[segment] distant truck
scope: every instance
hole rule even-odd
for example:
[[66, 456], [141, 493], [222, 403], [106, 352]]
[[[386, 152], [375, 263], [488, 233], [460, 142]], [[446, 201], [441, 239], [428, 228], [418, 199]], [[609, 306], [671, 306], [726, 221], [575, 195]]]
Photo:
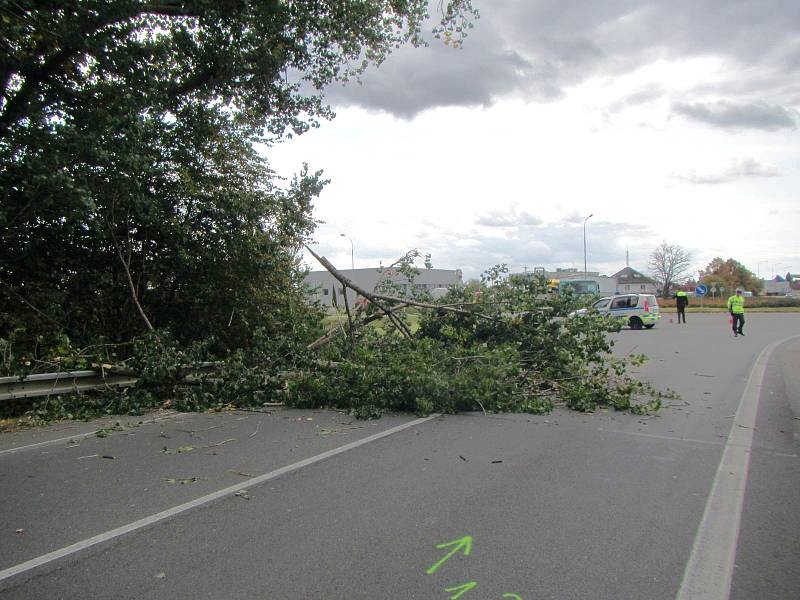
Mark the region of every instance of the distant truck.
[[558, 285], [559, 294], [565, 294], [569, 291], [571, 291], [573, 295], [579, 296], [588, 295], [595, 295], [600, 293], [599, 285], [596, 281], [589, 279], [569, 279], [567, 280], [561, 280]]

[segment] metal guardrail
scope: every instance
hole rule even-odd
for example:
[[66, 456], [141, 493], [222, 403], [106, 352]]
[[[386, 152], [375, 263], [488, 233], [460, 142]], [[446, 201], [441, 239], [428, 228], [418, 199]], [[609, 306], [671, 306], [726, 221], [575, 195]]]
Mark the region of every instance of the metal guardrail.
[[7, 400], [87, 391], [109, 387], [132, 386], [138, 379], [129, 375], [107, 371], [82, 370], [64, 372], [35, 374], [24, 377], [0, 377], [0, 401]]
[[[50, 373], [34, 374], [22, 377], [15, 376], [7, 377], [0, 377], [0, 401], [25, 398], [81, 392], [112, 387], [134, 386], [139, 379], [130, 373], [115, 367], [99, 370], [85, 370]], [[181, 370], [187, 382], [191, 382], [196, 375], [215, 371], [223, 363], [215, 362], [204, 362], [198, 364], [182, 367]]]

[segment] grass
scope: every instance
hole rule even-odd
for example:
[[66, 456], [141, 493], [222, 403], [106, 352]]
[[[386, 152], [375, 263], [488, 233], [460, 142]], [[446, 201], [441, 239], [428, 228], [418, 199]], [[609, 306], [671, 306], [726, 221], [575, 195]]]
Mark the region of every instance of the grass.
[[[800, 312], [800, 306], [784, 307], [774, 307], [758, 306], [754, 307], [746, 306], [746, 313], [793, 313]], [[713, 306], [695, 307], [689, 306], [686, 311], [688, 313], [721, 313], [728, 312], [727, 308], [723, 306]], [[660, 304], [660, 310], [661, 314], [677, 314], [675, 307], [665, 307]]]
[[[800, 298], [772, 297], [751, 297], [745, 299], [745, 312], [800, 312]], [[723, 298], [704, 298], [700, 307], [700, 298], [690, 298], [690, 305], [686, 312], [704, 313], [727, 312], [727, 297]], [[675, 298], [664, 299], [659, 298], [658, 302], [662, 313], [675, 313]]]

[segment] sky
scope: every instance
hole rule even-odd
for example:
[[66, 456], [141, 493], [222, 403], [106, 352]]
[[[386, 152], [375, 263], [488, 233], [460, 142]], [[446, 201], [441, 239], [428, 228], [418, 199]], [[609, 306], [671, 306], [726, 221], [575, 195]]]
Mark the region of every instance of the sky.
[[389, 264], [412, 248], [430, 254], [436, 268], [462, 269], [466, 280], [499, 263], [514, 273], [539, 266], [583, 269], [585, 221], [587, 269], [611, 275], [625, 266], [627, 250], [632, 267], [646, 273], [649, 256], [661, 242], [679, 245], [691, 253], [693, 275], [717, 256], [737, 260], [762, 277], [800, 271], [800, 4], [796, 0], [473, 0], [481, 15], [460, 50], [430, 38], [430, 47], [401, 49], [356, 82], [327, 89], [326, 98], [338, 116], [320, 127], [269, 149], [266, 154], [276, 172], [288, 178], [305, 163], [331, 180], [315, 204], [315, 215], [321, 222], [314, 236], [314, 248], [342, 269], [351, 267], [351, 242], [356, 269]]

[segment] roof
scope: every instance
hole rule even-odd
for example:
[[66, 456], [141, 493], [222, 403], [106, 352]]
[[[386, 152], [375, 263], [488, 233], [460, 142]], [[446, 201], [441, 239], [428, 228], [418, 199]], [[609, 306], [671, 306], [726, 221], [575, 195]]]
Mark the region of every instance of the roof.
[[655, 284], [656, 282], [648, 277], [630, 267], [626, 267], [612, 276], [617, 279], [618, 284], [641, 283], [648, 283]]

